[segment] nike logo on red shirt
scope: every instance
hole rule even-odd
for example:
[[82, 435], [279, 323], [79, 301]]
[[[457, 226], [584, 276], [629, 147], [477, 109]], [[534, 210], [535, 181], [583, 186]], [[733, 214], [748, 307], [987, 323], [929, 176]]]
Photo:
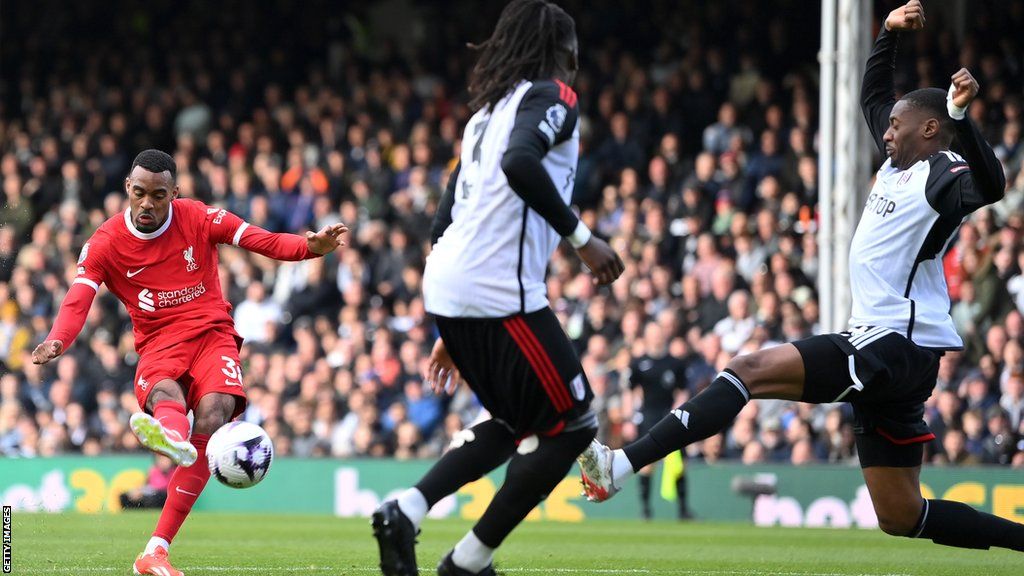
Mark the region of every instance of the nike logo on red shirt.
[[131, 278], [140, 273], [147, 268], [149, 267], [147, 266], [143, 266], [145, 267], [139, 269], [135, 271], [130, 271], [129, 269], [126, 274], [128, 278]]

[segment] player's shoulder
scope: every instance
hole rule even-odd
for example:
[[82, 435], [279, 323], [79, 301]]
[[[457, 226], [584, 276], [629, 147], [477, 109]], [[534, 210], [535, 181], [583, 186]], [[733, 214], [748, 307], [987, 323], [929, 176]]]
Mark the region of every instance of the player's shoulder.
[[104, 249], [110, 244], [117, 241], [120, 237], [128, 234], [125, 211], [121, 211], [104, 221], [93, 233], [86, 243], [92, 248], [100, 248]]
[[200, 201], [187, 198], [177, 198], [173, 202], [176, 217], [180, 214], [183, 220], [200, 223], [211, 221], [217, 224], [221, 223], [227, 211], [221, 208], [208, 205]]
[[932, 172], [938, 170], [947, 171], [954, 176], [970, 170], [969, 166], [964, 158], [955, 152], [948, 150], [942, 150], [930, 156], [928, 160]]
[[172, 206], [176, 213], [189, 216], [206, 214], [206, 210], [212, 208], [201, 202], [193, 199], [180, 197], [172, 200]]
[[550, 104], [558, 102], [564, 104], [568, 111], [576, 108], [578, 104], [578, 98], [574, 90], [562, 81], [555, 79], [540, 79], [531, 81], [531, 85], [524, 95], [524, 100], [529, 101], [544, 101]]
[[949, 150], [944, 150], [935, 153], [928, 158], [929, 168], [928, 187], [940, 187], [944, 188], [961, 177], [970, 173], [970, 167], [966, 161], [961, 155]]

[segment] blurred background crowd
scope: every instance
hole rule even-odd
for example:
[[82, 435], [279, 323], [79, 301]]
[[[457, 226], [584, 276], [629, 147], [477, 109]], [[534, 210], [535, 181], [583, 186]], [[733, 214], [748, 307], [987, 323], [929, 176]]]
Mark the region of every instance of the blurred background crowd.
[[[200, 4], [158, 0], [137, 6], [44, 1], [4, 4], [0, 107], [0, 454], [11, 457], [127, 452], [139, 448], [126, 423], [137, 407], [132, 385], [137, 358], [124, 308], [102, 288], [76, 345], [45, 368], [32, 365], [29, 352], [45, 337], [69, 284], [80, 248], [100, 223], [126, 209], [122, 182], [137, 151], [155, 146], [175, 156], [181, 195], [229, 209], [256, 225], [278, 232], [300, 232], [340, 220], [349, 225], [348, 247], [324, 259], [282, 264], [230, 247], [221, 248], [220, 276], [235, 313], [250, 404], [242, 418], [267, 428], [280, 455], [411, 458], [436, 456], [455, 432], [479, 417], [479, 406], [465, 386], [451, 398], [432, 395], [420, 376], [436, 333], [423, 307], [420, 285], [431, 220], [459, 151], [461, 131], [470, 115], [465, 86], [473, 55], [464, 44], [484, 40], [501, 3], [392, 1], [342, 9], [324, 0], [267, 3], [259, 12], [236, 0], [210, 11]], [[721, 2], [583, 2], [562, 2], [578, 23], [582, 68], [575, 86], [581, 106], [582, 148], [574, 199], [585, 221], [623, 254], [628, 269], [612, 287], [597, 289], [570, 249], [562, 245], [550, 266], [549, 300], [578, 349], [597, 397], [602, 439], [616, 446], [633, 438], [642, 412], [629, 365], [663, 349], [682, 366], [669, 391], [680, 398], [701, 390], [732, 356], [819, 333], [816, 279], [818, 7], [792, 0], [784, 11], [753, 0]], [[1007, 199], [970, 217], [944, 259], [955, 321], [967, 348], [945, 356], [927, 417], [937, 438], [925, 455], [932, 463], [1024, 465], [1024, 178], [1021, 133], [1024, 4], [979, 3], [967, 30], [955, 30], [929, 12], [929, 29], [902, 43], [896, 75], [899, 90], [944, 85], [961, 64], [971, 69], [983, 88], [969, 112], [992, 143], [1007, 173]], [[762, 462], [857, 462], [849, 407], [755, 400], [728, 432], [689, 448], [692, 458]], [[30, 25], [42, 10], [49, 14], [47, 28]], [[893, 3], [877, 2], [875, 15], [887, 13]]]

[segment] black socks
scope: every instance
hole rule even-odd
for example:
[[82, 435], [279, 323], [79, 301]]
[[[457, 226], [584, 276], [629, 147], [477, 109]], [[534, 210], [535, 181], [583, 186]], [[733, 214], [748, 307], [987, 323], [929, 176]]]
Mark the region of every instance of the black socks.
[[462, 444], [451, 449], [443, 455], [419, 482], [416, 487], [424, 496], [428, 504], [428, 509], [445, 497], [455, 492], [464, 485], [474, 481], [498, 467], [511, 457], [516, 448], [514, 435], [506, 426], [494, 420], [488, 420], [460, 433]]
[[943, 500], [926, 500], [916, 533], [909, 536], [926, 539], [930, 539], [937, 544], [972, 549], [987, 549], [993, 546], [1024, 552], [1024, 525], [990, 514], [978, 511], [968, 505], [959, 502]]
[[705, 439], [719, 432], [731, 423], [749, 399], [749, 394], [743, 382], [729, 369], [719, 373], [717, 378], [703, 391], [661, 420], [643, 437], [622, 449], [635, 471], [660, 460], [672, 452], [683, 448], [691, 443]]
[[473, 529], [476, 536], [488, 547], [497, 548], [513, 529], [565, 478], [576, 458], [589, 445], [597, 430], [593, 428], [585, 428], [559, 434], [553, 437], [537, 437], [537, 445], [533, 448], [527, 444], [533, 437], [524, 440], [510, 461], [505, 480], [483, 515]]

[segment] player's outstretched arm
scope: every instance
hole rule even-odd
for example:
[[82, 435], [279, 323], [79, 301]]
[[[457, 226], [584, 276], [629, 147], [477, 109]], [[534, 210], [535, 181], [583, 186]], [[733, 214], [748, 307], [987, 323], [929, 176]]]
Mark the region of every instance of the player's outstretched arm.
[[919, 0], [912, 0], [906, 4], [890, 12], [868, 58], [862, 83], [861, 100], [862, 111], [868, 124], [873, 140], [881, 153], [885, 155], [885, 146], [882, 139], [888, 127], [890, 113], [895, 103], [895, 93], [893, 76], [899, 32], [923, 29], [925, 21], [923, 8]]
[[266, 230], [246, 223], [236, 233], [238, 240], [235, 244], [245, 249], [277, 260], [288, 261], [298, 261], [323, 256], [346, 244], [340, 237], [349, 230], [344, 224], [338, 223], [326, 226], [317, 232], [308, 231], [303, 235], [284, 233], [273, 233]]
[[60, 356], [70, 345], [82, 330], [92, 303], [96, 294], [96, 288], [83, 282], [75, 282], [71, 287], [62, 303], [52, 328], [46, 339], [33, 350], [32, 358], [33, 364], [44, 364]]
[[339, 238], [349, 230], [344, 224], [338, 223], [329, 225], [316, 232], [308, 231], [304, 235], [285, 233], [273, 233], [257, 226], [252, 225], [233, 213], [190, 200], [176, 200], [197, 209], [196, 214], [204, 214], [210, 225], [210, 242], [214, 244], [232, 244], [273, 259], [284, 261], [296, 261], [314, 258], [328, 254], [346, 244]]
[[956, 135], [970, 169], [970, 177], [958, 179], [960, 202], [964, 212], [969, 212], [986, 205], [999, 201], [1004, 196], [1006, 181], [1002, 166], [991, 147], [984, 139], [975, 125], [966, 114], [966, 109], [980, 91], [979, 84], [965, 67], [961, 69], [951, 76], [951, 84], [947, 97], [947, 108], [954, 125]]

